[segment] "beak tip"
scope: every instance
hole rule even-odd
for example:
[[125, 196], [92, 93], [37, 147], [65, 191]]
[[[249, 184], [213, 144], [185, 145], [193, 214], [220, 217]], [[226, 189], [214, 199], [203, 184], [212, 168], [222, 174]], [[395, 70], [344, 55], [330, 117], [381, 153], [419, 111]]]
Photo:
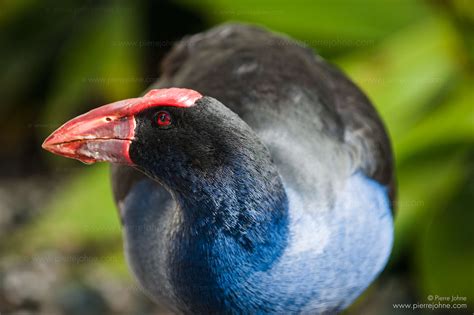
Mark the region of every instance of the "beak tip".
[[[78, 160], [84, 163], [89, 164], [96, 162], [107, 162], [125, 164], [131, 164], [128, 151], [134, 132], [135, 122], [134, 118], [120, 119], [116, 114], [117, 111], [112, 102], [113, 106], [109, 105], [105, 105], [68, 121], [49, 135], [40, 146], [45, 150], [53, 154]], [[110, 117], [115, 117], [118, 119], [110, 119]]]
[[54, 137], [52, 133], [51, 135], [47, 137], [44, 141], [41, 146], [43, 149], [51, 152], [52, 150], [53, 145], [52, 141]]
[[42, 144], [41, 146], [43, 149], [48, 150], [48, 144], [49, 146], [48, 142], [48, 139], [46, 139]]

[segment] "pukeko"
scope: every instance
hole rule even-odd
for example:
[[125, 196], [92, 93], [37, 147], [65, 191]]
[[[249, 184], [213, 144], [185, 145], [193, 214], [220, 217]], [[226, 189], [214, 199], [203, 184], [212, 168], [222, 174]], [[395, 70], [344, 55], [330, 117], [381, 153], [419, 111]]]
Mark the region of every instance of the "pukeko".
[[393, 236], [394, 171], [390, 142], [379, 117], [368, 99], [347, 77], [309, 49], [287, 38], [256, 27], [243, 25], [224, 25], [184, 39], [173, 48], [162, 64], [162, 77], [141, 97], [123, 100], [94, 109], [67, 122], [45, 140], [43, 147], [51, 152], [87, 163], [107, 161], [112, 163], [112, 187], [122, 223], [125, 246], [129, 266], [146, 294], [174, 312], [188, 314], [295, 314], [337, 313], [352, 303], [384, 268], [391, 251]]

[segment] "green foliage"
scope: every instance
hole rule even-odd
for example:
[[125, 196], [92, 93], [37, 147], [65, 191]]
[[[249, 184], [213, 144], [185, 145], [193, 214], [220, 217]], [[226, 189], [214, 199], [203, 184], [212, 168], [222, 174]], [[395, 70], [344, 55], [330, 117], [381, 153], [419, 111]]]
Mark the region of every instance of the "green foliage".
[[140, 59], [135, 48], [127, 44], [139, 35], [137, 28], [138, 22], [134, 7], [128, 7], [125, 9], [115, 9], [103, 10], [103, 14], [91, 17], [89, 23], [82, 25], [75, 35], [67, 40], [61, 51], [56, 78], [50, 93], [48, 105], [44, 120], [54, 122], [67, 120], [73, 113], [72, 111], [83, 104], [92, 95], [99, 95], [106, 99], [122, 99], [140, 93], [139, 67]]
[[33, 227], [36, 233], [43, 237], [37, 239], [33, 238], [29, 246], [45, 246], [52, 243], [57, 245], [61, 248], [78, 247], [82, 244], [108, 242], [112, 240], [119, 240], [120, 226], [118, 218], [112, 198], [108, 178], [109, 171], [107, 165], [99, 165], [101, 166], [85, 167], [80, 170], [68, 186], [59, 188], [54, 193], [56, 197], [45, 211], [48, 215], [47, 220], [38, 221]]
[[388, 35], [427, 14], [427, 8], [420, 2], [404, 0], [400, 1], [382, 1], [366, 0], [354, 2], [348, 1], [309, 1], [305, 0], [293, 1], [278, 0], [274, 1], [269, 0], [261, 1], [242, 0], [238, 1], [226, 0], [213, 1], [209, 0], [202, 1], [180, 0], [183, 4], [196, 8], [214, 24], [232, 21], [240, 21], [262, 25], [275, 31], [287, 34], [304, 42], [316, 49], [321, 53], [333, 53], [344, 52], [350, 49], [374, 44], [382, 40]]
[[471, 225], [474, 221], [474, 211], [465, 211], [472, 202], [474, 191], [472, 168], [469, 173], [463, 175], [470, 177], [465, 189], [452, 190], [450, 197], [445, 199], [443, 206], [439, 207], [439, 211], [426, 218], [423, 223], [427, 227], [421, 231], [416, 242], [417, 251], [415, 255], [417, 264], [416, 268], [419, 273], [421, 289], [428, 294], [435, 292], [441, 296], [465, 296], [469, 302], [474, 300], [474, 250], [474, 239]]

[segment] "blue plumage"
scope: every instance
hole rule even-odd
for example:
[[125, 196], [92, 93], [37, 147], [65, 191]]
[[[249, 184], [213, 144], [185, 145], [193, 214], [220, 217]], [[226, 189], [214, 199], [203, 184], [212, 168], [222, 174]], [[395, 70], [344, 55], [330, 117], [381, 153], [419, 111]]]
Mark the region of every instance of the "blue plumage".
[[[359, 172], [354, 174], [338, 194], [336, 203], [331, 211], [321, 214], [305, 209], [297, 193], [289, 190], [290, 211], [286, 212], [285, 219], [271, 227], [279, 243], [278, 250], [263, 258], [248, 257], [247, 251], [230, 236], [216, 234], [191, 236], [195, 240], [187, 242], [184, 248], [173, 248], [173, 253], [168, 253], [173, 259], [165, 269], [159, 256], [149, 255], [149, 251], [166, 253], [166, 227], [150, 226], [150, 222], [161, 222], [175, 213], [174, 205], [169, 205], [166, 212], [161, 209], [150, 210], [162, 201], [167, 192], [157, 189], [154, 182], [144, 179], [131, 191], [122, 207], [125, 211], [124, 222], [125, 239], [128, 246], [129, 262], [149, 294], [155, 297], [161, 295], [171, 299], [177, 298], [166, 292], [153, 292], [157, 287], [172, 288], [175, 293], [192, 299], [179, 301], [193, 306], [187, 311], [195, 313], [233, 313], [238, 314], [245, 311], [252, 313], [334, 313], [347, 307], [373, 280], [382, 269], [389, 256], [393, 239], [393, 222], [386, 188]], [[204, 255], [218, 257], [220, 264], [209, 265]], [[184, 270], [169, 278], [168, 268], [175, 270], [179, 265]], [[262, 259], [263, 264], [248, 265], [249, 260]], [[260, 247], [252, 249], [260, 255], [268, 253]], [[150, 227], [146, 229], [130, 229], [146, 226]], [[163, 275], [156, 272], [162, 269]]]
[[[173, 154], [143, 163], [156, 163], [143, 171], [151, 178], [140, 177], [140, 185], [131, 185], [126, 197], [124, 228], [131, 266], [146, 291], [156, 300], [179, 312], [194, 314], [289, 313], [334, 313], [347, 307], [370, 284], [385, 265], [391, 250], [393, 234], [392, 212], [393, 182], [390, 148], [382, 125], [367, 99], [341, 74], [297, 45], [278, 46], [278, 38], [258, 29], [244, 26], [225, 26], [189, 39], [184, 46], [178, 45], [168, 61], [188, 57], [180, 67], [200, 75], [175, 78], [165, 75], [159, 86], [170, 84], [192, 87], [221, 101], [225, 106], [211, 98], [198, 101], [199, 117], [206, 116], [205, 122], [193, 125], [194, 131], [181, 140], [177, 134], [170, 144], [177, 151], [191, 155], [187, 160]], [[128, 231], [127, 226], [134, 226], [133, 217], [142, 222], [160, 222], [160, 229], [147, 234]], [[135, 199], [164, 198], [168, 206], [156, 206], [154, 200], [138, 210]], [[271, 48], [273, 39], [278, 50], [269, 49], [266, 55], [262, 55], [259, 45], [264, 42]], [[130, 176], [129, 171], [115, 167], [115, 179]], [[234, 47], [221, 58], [218, 52], [221, 47]], [[219, 69], [221, 76], [217, 82], [209, 69]], [[215, 59], [201, 59], [211, 51], [216, 53]], [[252, 64], [249, 71], [237, 71], [244, 64]], [[234, 91], [249, 91], [236, 100]], [[181, 141], [189, 143], [184, 149], [174, 147]], [[136, 149], [137, 160], [148, 149]], [[199, 167], [190, 172], [189, 163], [194, 164], [197, 159]], [[272, 67], [284, 60], [285, 67]], [[290, 76], [292, 81], [277, 81]], [[162, 173], [172, 165], [171, 173]], [[142, 195], [144, 191], [151, 191], [148, 197]], [[200, 148], [188, 147], [194, 142]], [[154, 179], [165, 185], [165, 190]]]
[[48, 138], [43, 145], [49, 151], [89, 163], [99, 161], [126, 164], [112, 166], [112, 180], [115, 199], [120, 210], [128, 262], [144, 291], [153, 299], [176, 313], [191, 314], [298, 314], [335, 313], [347, 307], [375, 278], [387, 262], [393, 241], [392, 207], [395, 193], [393, 163], [389, 140], [379, 117], [367, 98], [343, 74], [307, 49], [290, 40], [258, 28], [239, 25], [226, 25], [186, 39], [176, 45], [164, 62], [162, 76], [150, 92], [142, 97], [119, 101], [93, 110], [66, 123]]

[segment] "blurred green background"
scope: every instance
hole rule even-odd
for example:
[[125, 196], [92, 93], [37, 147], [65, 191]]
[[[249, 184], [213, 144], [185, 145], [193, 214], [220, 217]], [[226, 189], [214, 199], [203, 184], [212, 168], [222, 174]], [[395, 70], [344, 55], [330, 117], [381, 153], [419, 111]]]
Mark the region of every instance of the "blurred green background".
[[[137, 96], [159, 77], [159, 61], [175, 42], [185, 35], [200, 32], [225, 21], [243, 21], [262, 25], [275, 31], [285, 33], [304, 43], [341, 68], [367, 93], [383, 117], [392, 139], [396, 157], [399, 194], [396, 221], [396, 242], [389, 265], [380, 277], [346, 314], [471, 314], [474, 310], [474, 150], [474, 2], [469, 0], [437, 1], [385, 0], [255, 1], [246, 0], [164, 1], [51, 1], [20, 0], [0, 2], [0, 314], [161, 314], [161, 310], [142, 295], [128, 272], [123, 255], [119, 221], [111, 196], [107, 165], [84, 166], [78, 162], [57, 157], [40, 149], [41, 141], [52, 131], [67, 120], [84, 111], [115, 100]], [[427, 303], [430, 296], [460, 296], [468, 308], [460, 310], [405, 310], [394, 308], [393, 303]]]

